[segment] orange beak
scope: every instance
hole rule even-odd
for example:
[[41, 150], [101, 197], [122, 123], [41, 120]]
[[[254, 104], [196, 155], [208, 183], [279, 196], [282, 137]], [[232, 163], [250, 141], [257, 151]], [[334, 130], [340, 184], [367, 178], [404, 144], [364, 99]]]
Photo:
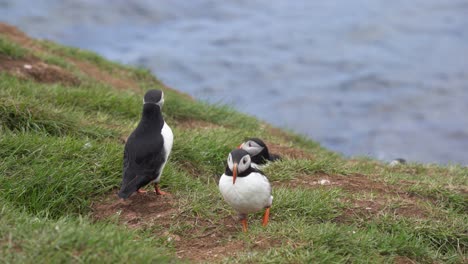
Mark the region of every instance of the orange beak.
[[236, 163], [234, 163], [233, 168], [233, 185], [234, 185], [236, 180], [237, 174], [237, 168], [238, 164]]
[[241, 144], [236, 148], [241, 149], [244, 143]]

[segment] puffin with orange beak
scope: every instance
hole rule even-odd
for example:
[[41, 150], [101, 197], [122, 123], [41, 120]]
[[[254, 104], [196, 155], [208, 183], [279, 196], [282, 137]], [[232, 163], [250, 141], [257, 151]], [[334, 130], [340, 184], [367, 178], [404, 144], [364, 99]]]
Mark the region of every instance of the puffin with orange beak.
[[243, 231], [247, 233], [247, 214], [256, 212], [260, 210], [265, 209], [262, 225], [266, 226], [268, 222], [270, 209], [274, 197], [271, 194], [271, 186], [266, 176], [259, 170], [251, 166], [251, 157], [244, 149], [235, 149], [228, 155], [227, 164], [225, 172], [221, 177], [219, 183], [219, 188], [224, 200], [238, 212], [240, 220], [243, 226]]

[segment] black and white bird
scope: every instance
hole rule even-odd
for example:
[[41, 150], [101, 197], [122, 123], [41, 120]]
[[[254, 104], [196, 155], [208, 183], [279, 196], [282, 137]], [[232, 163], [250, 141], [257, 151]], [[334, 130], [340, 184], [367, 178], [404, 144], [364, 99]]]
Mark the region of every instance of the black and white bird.
[[126, 199], [136, 191], [140, 193], [147, 192], [139, 189], [151, 183], [154, 183], [154, 190], [159, 196], [166, 193], [161, 191], [158, 186], [162, 172], [167, 161], [173, 145], [173, 134], [171, 129], [164, 120], [162, 114], [162, 107], [164, 103], [164, 92], [154, 89], [146, 92], [143, 101], [143, 109], [141, 119], [136, 129], [132, 132], [127, 141], [124, 149], [123, 178], [120, 191], [117, 195], [121, 198]]
[[235, 149], [228, 156], [225, 172], [221, 177], [219, 183], [219, 189], [225, 201], [239, 213], [239, 218], [242, 223], [244, 232], [247, 232], [247, 214], [256, 212], [266, 208], [262, 222], [263, 226], [267, 225], [269, 217], [270, 209], [273, 199], [271, 186], [266, 176], [260, 171], [251, 166], [251, 157], [245, 150], [239, 149]]
[[239, 148], [244, 150], [248, 152], [251, 157], [252, 167], [260, 169], [264, 166], [271, 161], [276, 161], [282, 158], [278, 155], [270, 153], [266, 145], [261, 139], [257, 138], [250, 138], [240, 145]]

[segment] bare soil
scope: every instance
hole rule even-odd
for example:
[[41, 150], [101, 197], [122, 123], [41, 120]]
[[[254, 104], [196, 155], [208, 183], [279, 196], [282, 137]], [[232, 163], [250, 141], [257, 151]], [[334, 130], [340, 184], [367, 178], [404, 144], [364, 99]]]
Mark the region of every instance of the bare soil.
[[413, 184], [409, 181], [401, 181], [399, 185], [390, 185], [367, 176], [358, 174], [352, 175], [331, 175], [323, 173], [318, 173], [313, 175], [303, 175], [286, 182], [275, 182], [274, 185], [292, 188], [340, 188], [352, 194], [352, 198], [346, 198], [342, 202], [352, 206], [344, 210], [344, 214], [340, 216], [335, 220], [338, 222], [350, 222], [357, 217], [366, 219], [385, 214], [393, 214], [399, 216], [418, 218], [424, 218], [428, 216], [428, 212], [420, 206], [422, 199], [405, 191], [403, 187]]
[[312, 159], [315, 157], [312, 153], [299, 149], [287, 146], [275, 144], [274, 143], [264, 142], [267, 146], [270, 153], [279, 155], [283, 158], [296, 159]]
[[75, 59], [67, 59], [72, 63], [81, 71], [92, 78], [96, 80], [109, 85], [113, 87], [118, 90], [133, 90], [139, 92], [141, 90], [137, 82], [131, 78], [127, 76], [125, 72], [121, 71], [112, 74], [106, 71], [101, 69], [95, 65], [89, 62], [81, 60]]
[[175, 126], [183, 129], [196, 129], [209, 130], [215, 128], [220, 128], [221, 126], [213, 123], [201, 120], [193, 119], [186, 119], [184, 120], [177, 120], [175, 124]]
[[[195, 262], [211, 261], [216, 260], [233, 255], [244, 250], [244, 243], [233, 238], [241, 233], [241, 226], [233, 216], [227, 216], [223, 218], [218, 222], [208, 219], [200, 217], [195, 217], [189, 212], [183, 212], [180, 208], [177, 196], [173, 195], [157, 195], [153, 192], [149, 192], [145, 194], [134, 194], [125, 202], [119, 201], [115, 191], [112, 193], [96, 201], [93, 206], [93, 217], [97, 220], [110, 220], [114, 219], [120, 223], [131, 228], [151, 230], [156, 236], [164, 238], [168, 243], [172, 243], [175, 248], [175, 253], [178, 258], [188, 259]], [[258, 247], [265, 246], [266, 242], [260, 240]], [[174, 227], [185, 227], [181, 230]]]
[[35, 58], [12, 59], [4, 56], [0, 55], [0, 71], [3, 71], [19, 77], [23, 79], [31, 79], [41, 83], [61, 83], [67, 85], [80, 85], [80, 80], [70, 73], [57, 66], [53, 65], [47, 64]]
[[36, 50], [40, 49], [39, 48], [34, 41], [34, 40], [27, 36], [26, 34], [19, 30], [15, 27], [4, 23], [0, 23], [0, 34], [7, 36], [13, 41], [24, 47], [30, 48]]

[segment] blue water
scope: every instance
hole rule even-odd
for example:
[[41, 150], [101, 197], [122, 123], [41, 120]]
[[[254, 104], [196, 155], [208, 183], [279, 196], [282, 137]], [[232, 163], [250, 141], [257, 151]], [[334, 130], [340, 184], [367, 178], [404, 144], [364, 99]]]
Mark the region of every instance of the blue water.
[[95, 51], [110, 59], [149, 68], [167, 84], [203, 100], [224, 103], [281, 127], [286, 127], [315, 139], [328, 148], [352, 156], [371, 156], [384, 160], [401, 157], [411, 161], [468, 164], [468, 158], [468, 70], [468, 1], [455, 0], [447, 1], [434, 0], [396, 1], [370, 0], [340, 1], [277, 1], [255, 0], [215, 1], [206, 0], [138, 1], [46, 1], [0, 0], [0, 20], [13, 24], [33, 36]]

